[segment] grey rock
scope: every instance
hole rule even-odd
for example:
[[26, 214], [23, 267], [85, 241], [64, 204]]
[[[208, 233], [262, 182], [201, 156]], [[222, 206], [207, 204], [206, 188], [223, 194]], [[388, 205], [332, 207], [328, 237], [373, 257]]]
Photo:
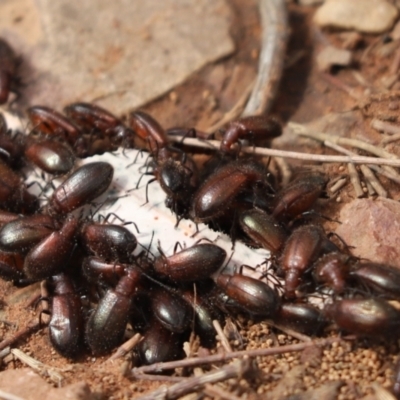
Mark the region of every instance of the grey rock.
[[351, 251], [355, 256], [376, 262], [389, 264], [400, 268], [400, 203], [391, 199], [379, 198], [377, 200], [367, 199], [356, 199], [342, 208], [339, 219], [341, 223], [335, 232], [345, 241], [347, 245], [352, 247]]
[[[164, 0], [135, 1], [119, 0], [81, 0], [77, 3], [66, 0], [38, 0], [34, 2], [26, 0], [13, 0], [0, 3], [0, 36], [6, 37], [10, 43], [24, 59], [22, 79], [29, 84], [22, 90], [29, 103], [48, 105], [59, 109], [67, 103], [75, 101], [92, 101], [98, 99], [98, 103], [118, 114], [139, 106], [161, 95], [182, 82], [206, 64], [228, 55], [234, 51], [234, 44], [229, 34], [229, 28], [231, 12], [225, 0]], [[18, 15], [23, 27], [12, 22]]]
[[321, 27], [330, 27], [342, 29], [353, 29], [360, 32], [371, 33], [381, 33], [387, 31], [392, 27], [396, 20], [398, 15], [398, 10], [395, 6], [384, 0], [327, 0], [317, 11], [314, 17], [314, 22]]

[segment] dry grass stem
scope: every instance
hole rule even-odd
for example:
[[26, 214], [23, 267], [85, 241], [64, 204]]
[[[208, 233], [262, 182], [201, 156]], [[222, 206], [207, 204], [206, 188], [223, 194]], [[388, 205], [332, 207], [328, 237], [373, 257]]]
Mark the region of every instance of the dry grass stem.
[[132, 373], [129, 378], [133, 378], [137, 380], [158, 381], [173, 382], [173, 383], [180, 382], [188, 378], [184, 377], [174, 376], [163, 375], [151, 374], [140, 374]]
[[368, 165], [368, 167], [381, 175], [386, 177], [391, 180], [399, 184], [400, 184], [400, 180], [397, 176], [393, 176], [392, 173], [376, 165]]
[[400, 133], [396, 134], [391, 135], [393, 136], [383, 138], [381, 142], [381, 145], [385, 145], [396, 141], [400, 140]]
[[352, 184], [357, 198], [363, 197], [364, 195], [363, 189], [362, 189], [358, 173], [354, 165], [354, 164], [349, 163], [347, 167], [348, 167], [348, 174], [349, 172], [350, 181]]
[[292, 177], [292, 172], [289, 165], [285, 159], [281, 157], [275, 157], [274, 159], [276, 164], [279, 169], [281, 176], [281, 182], [282, 186], [286, 186], [290, 181]]
[[334, 184], [329, 188], [330, 192], [334, 194], [347, 184], [347, 179], [345, 178], [341, 178]]
[[336, 144], [344, 146], [348, 146], [360, 149], [380, 157], [388, 159], [399, 160], [397, 156], [383, 149], [357, 139], [344, 138], [330, 134], [318, 132], [309, 132], [305, 126], [294, 122], [289, 122], [287, 126], [296, 134], [314, 139], [323, 142], [327, 141]]
[[11, 349], [11, 353], [22, 362], [27, 365], [38, 373], [43, 376], [48, 376], [52, 381], [60, 386], [64, 378], [62, 374], [55, 368], [44, 364], [30, 356], [18, 349]]
[[139, 342], [142, 338], [142, 336], [138, 333], [137, 332], [134, 336], [120, 346], [113, 355], [108, 358], [105, 362], [109, 362], [123, 357], [131, 351]]
[[223, 330], [218, 320], [213, 320], [213, 325], [217, 333], [222, 346], [225, 350], [226, 351], [229, 353], [233, 351], [227, 338], [223, 331]]
[[[365, 165], [360, 165], [360, 169], [364, 176], [367, 186], [369, 194], [372, 195], [376, 193], [380, 196], [387, 198], [388, 194], [387, 192], [380, 183], [373, 173], [369, 167]], [[324, 145], [333, 149], [338, 152], [351, 156], [355, 155], [354, 152], [348, 150], [340, 146], [329, 141], [325, 140]], [[357, 194], [359, 189], [355, 187], [356, 192]], [[353, 182], [353, 187], [356, 182]], [[351, 171], [354, 173], [354, 170]]]
[[389, 193], [385, 190], [369, 167], [365, 165], [360, 165], [360, 169], [368, 183], [369, 183], [379, 196], [387, 198]]
[[380, 132], [383, 132], [390, 135], [400, 135], [400, 126], [389, 123], [389, 122], [374, 118], [371, 122], [371, 127]]

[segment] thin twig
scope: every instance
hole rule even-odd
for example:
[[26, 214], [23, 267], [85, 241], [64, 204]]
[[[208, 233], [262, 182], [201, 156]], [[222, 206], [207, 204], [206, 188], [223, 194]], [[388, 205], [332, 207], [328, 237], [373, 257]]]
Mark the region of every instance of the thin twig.
[[393, 181], [399, 184], [400, 184], [400, 178], [396, 176], [393, 176], [391, 172], [387, 171], [380, 167], [376, 165], [368, 165], [369, 168], [375, 171]]
[[236, 351], [230, 353], [210, 355], [211, 356], [187, 358], [182, 360], [159, 363], [132, 369], [134, 374], [145, 373], [161, 372], [165, 370], [184, 367], [194, 367], [200, 365], [209, 364], [226, 361], [235, 358], [245, 357], [246, 356], [250, 358], [255, 357], [267, 356], [300, 351], [312, 346], [319, 346], [321, 347], [330, 345], [333, 343], [349, 340], [354, 340], [355, 336], [349, 336], [345, 337], [335, 337], [289, 345], [272, 347], [267, 349], [260, 349]]
[[9, 338], [5, 339], [4, 340], [0, 342], [0, 350], [13, 345], [25, 336], [27, 336], [43, 327], [44, 326], [38, 322], [40, 321], [36, 320], [32, 322], [25, 327], [16, 332], [16, 333]]
[[215, 329], [217, 333], [222, 346], [228, 353], [233, 351], [228, 340], [224, 333], [220, 324], [218, 320], [213, 320], [212, 322]]
[[393, 135], [400, 134], [400, 127], [397, 125], [395, 125], [386, 121], [383, 121], [379, 119], [374, 118], [371, 122], [370, 125], [372, 128], [380, 132], [384, 132], [390, 135]]
[[388, 193], [387, 192], [380, 183], [374, 174], [369, 167], [365, 165], [360, 165], [360, 169], [367, 181], [369, 183], [379, 196], [386, 198], [388, 197]]
[[227, 365], [216, 371], [212, 371], [199, 377], [188, 378], [169, 387], [164, 386], [152, 392], [146, 394], [137, 398], [137, 400], [173, 400], [189, 393], [192, 393], [200, 389], [207, 384], [219, 382], [234, 378], [240, 378], [250, 370], [250, 364], [249, 360], [240, 360], [228, 365]]
[[[373, 196], [377, 193], [376, 192], [372, 186], [369, 181], [366, 180], [365, 182], [367, 191], [369, 196]], [[363, 189], [365, 193], [365, 188], [363, 188]]]
[[364, 195], [363, 189], [362, 189], [358, 173], [354, 165], [355, 164], [349, 163], [347, 167], [348, 167], [349, 177], [350, 177], [350, 181], [352, 184], [357, 198], [363, 197]]
[[40, 374], [49, 377], [52, 381], [60, 386], [61, 383], [64, 379], [63, 375], [54, 367], [48, 366], [28, 355], [22, 351], [18, 349], [11, 349], [11, 353], [22, 362], [24, 363]]
[[137, 374], [132, 372], [132, 373], [129, 378], [133, 378], [137, 380], [158, 381], [174, 382], [175, 383], [187, 379], [186, 377], [170, 376], [166, 375], [146, 374], [140, 374], [142, 373]]
[[[250, 146], [243, 146], [240, 151], [247, 153], [270, 157], [280, 157], [313, 162], [332, 163], [345, 163], [364, 164], [383, 165], [387, 166], [400, 167], [400, 159], [392, 159], [376, 157], [356, 156], [348, 157], [350, 156], [334, 156], [315, 154], [302, 153], [296, 152]], [[211, 145], [218, 149], [221, 141], [213, 140], [208, 140], [207, 142], [194, 138], [185, 138], [184, 143], [190, 146], [210, 149]], [[180, 142], [181, 138], [172, 135], [167, 137], [173, 142]]]
[[292, 176], [292, 172], [290, 168], [290, 167], [285, 159], [281, 157], [275, 157], [274, 159], [276, 164], [278, 167], [281, 174], [281, 183], [283, 187], [287, 185], [290, 181]]
[[333, 185], [329, 188], [329, 191], [334, 194], [335, 193], [341, 189], [341, 188], [347, 184], [347, 179], [345, 178], [341, 178]]
[[133, 349], [139, 342], [142, 338], [142, 336], [138, 333], [137, 332], [134, 336], [120, 346], [113, 355], [108, 358], [105, 362], [109, 362], [123, 357]]
[[393, 135], [382, 139], [381, 144], [381, 145], [385, 145], [396, 141], [400, 140], [400, 133], [396, 134], [393, 134]]

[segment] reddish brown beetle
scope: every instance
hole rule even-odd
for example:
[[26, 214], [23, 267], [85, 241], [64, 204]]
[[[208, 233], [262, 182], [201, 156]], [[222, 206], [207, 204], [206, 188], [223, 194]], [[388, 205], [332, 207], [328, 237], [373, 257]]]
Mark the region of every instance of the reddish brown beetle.
[[155, 271], [161, 275], [167, 277], [171, 280], [181, 282], [181, 281], [192, 282], [208, 278], [213, 273], [217, 271], [222, 265], [226, 257], [226, 252], [218, 246], [210, 243], [202, 243], [190, 247], [168, 257], [164, 255], [160, 248], [161, 255], [155, 260], [154, 267]]
[[60, 185], [56, 189], [49, 200], [48, 209], [49, 213], [62, 215], [74, 210], [84, 205], [89, 203], [106, 191], [111, 183], [114, 171], [112, 166], [108, 163], [104, 162], [94, 162], [82, 166], [74, 172]]
[[258, 116], [251, 116], [230, 122], [222, 139], [220, 147], [221, 152], [227, 153], [232, 151], [232, 146], [237, 143], [241, 139], [250, 139], [254, 141], [254, 143], [261, 140], [269, 140], [281, 135], [282, 131], [281, 125], [276, 118], [272, 117]]

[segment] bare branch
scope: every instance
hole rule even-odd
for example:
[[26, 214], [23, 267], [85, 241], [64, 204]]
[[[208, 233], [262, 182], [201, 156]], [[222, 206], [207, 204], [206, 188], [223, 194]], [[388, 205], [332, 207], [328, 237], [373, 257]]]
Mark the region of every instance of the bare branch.
[[273, 348], [237, 351], [230, 353], [220, 354], [216, 354], [208, 356], [188, 358], [182, 360], [159, 363], [132, 369], [134, 374], [161, 372], [170, 369], [185, 367], [193, 367], [206, 364], [210, 364], [218, 362], [221, 362], [235, 358], [246, 357], [252, 358], [253, 357], [266, 356], [294, 352], [301, 351], [312, 346], [327, 346], [337, 342], [341, 342], [347, 340], [354, 340], [355, 336], [349, 336], [345, 337], [334, 337], [307, 342], [282, 346], [271, 347]]
[[[345, 163], [364, 164], [383, 165], [387, 166], [400, 167], [400, 159], [395, 158], [393, 159], [376, 157], [354, 156], [334, 156], [303, 153], [266, 148], [247, 146], [240, 147], [242, 152], [271, 157], [280, 157], [314, 162], [331, 163]], [[184, 143], [187, 145], [195, 147], [210, 149], [210, 146], [219, 147], [221, 141], [213, 140], [209, 140], [205, 141], [194, 138], [185, 138]], [[173, 142], [180, 142], [183, 140], [179, 137], [171, 135], [167, 137]]]
[[196, 391], [208, 384], [224, 381], [233, 378], [239, 378], [246, 374], [250, 369], [250, 364], [249, 360], [241, 360], [225, 366], [216, 371], [212, 371], [203, 375], [186, 379], [169, 387], [163, 386], [154, 391], [137, 398], [137, 400], [172, 400]]

